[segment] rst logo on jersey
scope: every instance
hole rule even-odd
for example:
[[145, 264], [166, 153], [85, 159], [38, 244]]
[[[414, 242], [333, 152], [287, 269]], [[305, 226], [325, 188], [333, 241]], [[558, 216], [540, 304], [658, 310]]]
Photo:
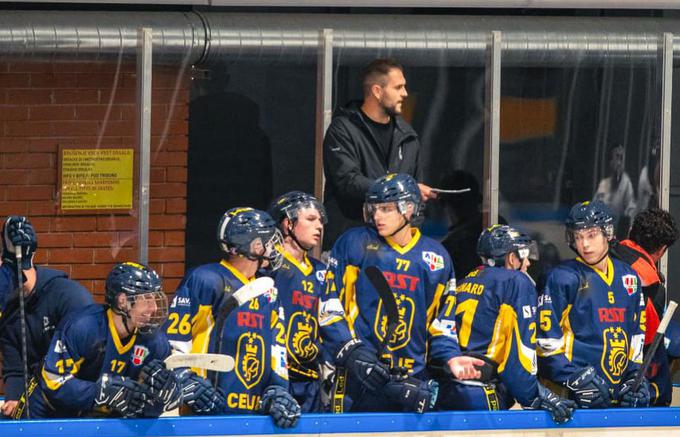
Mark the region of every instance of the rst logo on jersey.
[[627, 292], [629, 296], [630, 296], [636, 293], [638, 288], [638, 284], [637, 277], [634, 275], [623, 275], [622, 278], [623, 285]]
[[139, 345], [135, 345], [133, 351], [132, 361], [133, 365], [138, 366], [139, 366], [143, 363], [145, 358], [148, 356], [149, 352], [148, 348], [144, 346]]
[[433, 252], [428, 251], [424, 251], [422, 254], [422, 258], [430, 270], [434, 272], [440, 270], [444, 268], [444, 260], [443, 256], [441, 256]]

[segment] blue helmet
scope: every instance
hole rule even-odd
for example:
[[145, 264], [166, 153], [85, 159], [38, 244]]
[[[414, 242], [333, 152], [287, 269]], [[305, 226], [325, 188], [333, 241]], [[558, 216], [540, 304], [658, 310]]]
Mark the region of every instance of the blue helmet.
[[565, 221], [566, 231], [566, 240], [570, 247], [574, 250], [574, 231], [596, 227], [600, 228], [607, 239], [613, 238], [614, 234], [614, 218], [609, 208], [602, 202], [598, 200], [581, 202], [572, 207]]
[[373, 223], [373, 217], [374, 209], [373, 205], [377, 204], [395, 202], [400, 213], [405, 216], [408, 211], [408, 204], [413, 204], [413, 213], [407, 222], [413, 223], [420, 213], [421, 203], [421, 197], [420, 190], [417, 183], [413, 177], [407, 174], [401, 173], [393, 173], [381, 177], [374, 182], [369, 188], [365, 196], [364, 213], [365, 222]]
[[300, 191], [292, 191], [276, 197], [268, 207], [268, 212], [278, 226], [280, 225], [284, 218], [288, 218], [292, 222], [297, 221], [298, 214], [301, 209], [312, 208], [318, 211], [324, 224], [328, 223], [325, 209], [322, 203], [313, 195]]
[[[126, 326], [128, 318], [134, 320], [136, 329], [143, 334], [149, 334], [154, 332], [164, 323], [168, 316], [168, 308], [167, 299], [162, 289], [161, 280], [156, 272], [148, 266], [132, 262], [124, 262], [114, 266], [108, 275], [105, 282], [105, 300], [114, 312], [123, 316], [123, 320]], [[132, 315], [131, 310], [135, 303], [142, 301], [154, 301], [149, 313]], [[125, 293], [126, 303], [122, 306], [119, 295]]]
[[278, 230], [274, 221], [267, 212], [247, 207], [230, 208], [220, 220], [218, 227], [218, 240], [222, 249], [226, 254], [243, 256], [254, 261], [267, 261], [266, 268], [273, 270], [279, 269], [283, 260], [279, 249], [283, 242], [280, 231]]
[[520, 259], [534, 257], [535, 245], [530, 237], [523, 233], [509, 226], [497, 224], [485, 229], [481, 234], [478, 240], [477, 251], [478, 255], [483, 259], [485, 263], [491, 266], [504, 266], [505, 258], [508, 253], [515, 252]]

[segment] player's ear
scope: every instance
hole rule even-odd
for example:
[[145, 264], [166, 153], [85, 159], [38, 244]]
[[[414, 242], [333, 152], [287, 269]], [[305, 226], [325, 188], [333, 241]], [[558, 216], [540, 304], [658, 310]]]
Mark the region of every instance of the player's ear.
[[125, 293], [120, 293], [116, 296], [116, 300], [118, 308], [123, 309], [127, 309], [128, 307], [128, 301], [126, 296]]

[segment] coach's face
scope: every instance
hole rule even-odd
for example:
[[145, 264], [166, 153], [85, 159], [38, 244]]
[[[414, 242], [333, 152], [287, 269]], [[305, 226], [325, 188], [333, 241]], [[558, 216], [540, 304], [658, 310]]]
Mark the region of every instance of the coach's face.
[[401, 70], [396, 68], [391, 69], [386, 77], [386, 84], [381, 87], [380, 95], [378, 99], [381, 106], [386, 113], [391, 116], [401, 114], [402, 112], [402, 104], [404, 100], [408, 95], [406, 88], [406, 80]]

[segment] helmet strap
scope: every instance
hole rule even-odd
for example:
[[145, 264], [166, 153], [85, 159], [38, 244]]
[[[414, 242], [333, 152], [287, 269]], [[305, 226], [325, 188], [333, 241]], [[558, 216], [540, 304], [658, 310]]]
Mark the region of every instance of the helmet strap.
[[304, 245], [300, 242], [296, 235], [294, 230], [295, 224], [297, 220], [294, 221], [289, 219], [289, 224], [287, 232], [289, 232], [284, 237], [290, 236], [292, 239], [304, 253], [308, 252], [313, 248]]
[[398, 233], [403, 229], [410, 223], [405, 214], [402, 214], [403, 219], [404, 217], [404, 222], [399, 228], [389, 235], [389, 237], [392, 237]]

